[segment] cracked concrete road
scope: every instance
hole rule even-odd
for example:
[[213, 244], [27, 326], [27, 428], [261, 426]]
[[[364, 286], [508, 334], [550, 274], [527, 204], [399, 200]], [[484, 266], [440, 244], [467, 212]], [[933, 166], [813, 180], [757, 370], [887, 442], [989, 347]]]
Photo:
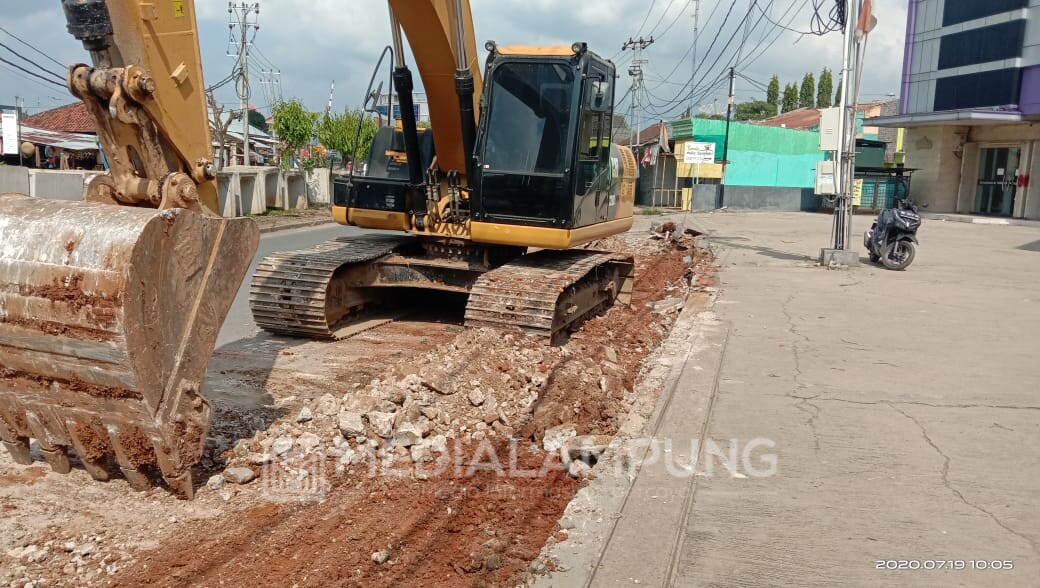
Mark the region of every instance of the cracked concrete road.
[[[921, 248], [908, 272], [890, 272], [868, 264], [846, 271], [821, 269], [811, 260], [829, 240], [830, 216], [809, 214], [723, 212], [689, 217], [687, 223], [706, 233], [718, 254], [720, 289], [712, 309], [719, 324], [717, 346], [724, 346], [712, 386], [680, 374], [678, 382], [692, 390], [689, 401], [709, 405], [704, 440], [724, 449], [764, 438], [776, 445], [728, 473], [719, 460], [702, 453], [699, 476], [671, 483], [688, 507], [629, 501], [618, 517], [588, 585], [758, 586], [1040, 586], [1040, 372], [1036, 356], [1040, 339], [1040, 228], [926, 222], [920, 232]], [[771, 455], [776, 457], [776, 474], [761, 475]], [[682, 434], [696, 437], [695, 423], [688, 421]], [[857, 216], [855, 227], [861, 232], [870, 219]], [[714, 461], [713, 474], [702, 473]]]
[[[1037, 228], [926, 222], [919, 235], [922, 242], [916, 262], [905, 272], [888, 272], [868, 264], [845, 272], [814, 268], [806, 259], [828, 241], [830, 217], [805, 214], [721, 213], [693, 217], [720, 250], [720, 289], [715, 311], [731, 328], [707, 435], [715, 440], [766, 438], [776, 442], [777, 473], [768, 478], [715, 476], [699, 479], [673, 581], [677, 585], [821, 585], [1037, 586], [1040, 582], [1040, 377], [1036, 355], [1040, 342], [1040, 253], [1029, 246], [1040, 239]], [[877, 560], [964, 560], [967, 570], [877, 570]], [[1013, 561], [1013, 570], [971, 570], [971, 560]], [[857, 229], [870, 221], [858, 216]]]

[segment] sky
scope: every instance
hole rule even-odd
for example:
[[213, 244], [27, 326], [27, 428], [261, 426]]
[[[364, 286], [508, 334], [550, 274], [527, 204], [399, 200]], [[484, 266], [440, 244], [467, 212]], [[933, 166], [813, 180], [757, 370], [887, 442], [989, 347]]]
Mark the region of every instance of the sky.
[[[656, 42], [644, 52], [647, 93], [644, 120], [670, 118], [684, 111], [692, 98], [701, 112], [725, 109], [725, 70], [737, 62], [737, 102], [764, 98], [762, 87], [776, 73], [783, 84], [800, 81], [807, 71], [817, 75], [825, 66], [836, 72], [841, 66], [841, 34], [818, 36], [799, 33], [810, 29], [814, 4], [830, 4], [830, 0], [589, 0], [574, 3], [557, 0], [471, 0], [476, 36], [483, 60], [483, 41], [491, 38], [501, 44], [554, 45], [585, 41], [591, 50], [616, 61], [621, 96], [631, 83], [627, 72], [634, 52], [619, 50], [627, 39], [653, 36]], [[251, 50], [251, 104], [267, 113], [274, 98], [274, 84], [260, 82], [265, 78], [281, 80], [282, 98], [299, 98], [310, 110], [323, 110], [328, 100], [331, 82], [335, 80], [334, 109], [359, 105], [379, 54], [390, 41], [388, 13], [385, 0], [260, 0], [259, 27]], [[4, 0], [0, 26], [48, 55], [43, 57], [0, 30], [0, 42], [52, 71], [63, 74], [58, 65], [89, 61], [89, 56], [67, 32], [59, 0]], [[879, 25], [870, 36], [861, 99], [867, 101], [899, 93], [906, 15], [905, 0], [874, 0]], [[227, 3], [219, 0], [195, 0], [206, 84], [218, 81], [229, 74], [236, 60], [229, 56]], [[13, 104], [18, 95], [31, 113], [72, 102], [66, 91], [25, 74], [0, 61], [0, 104]], [[217, 99], [231, 108], [239, 107], [233, 86], [219, 89]], [[0, 46], [0, 58], [36, 70]], [[698, 35], [694, 35], [694, 12], [699, 4]], [[693, 46], [700, 66], [690, 83], [694, 69]], [[628, 112], [630, 96], [616, 108]], [[264, 72], [279, 69], [278, 79]]]

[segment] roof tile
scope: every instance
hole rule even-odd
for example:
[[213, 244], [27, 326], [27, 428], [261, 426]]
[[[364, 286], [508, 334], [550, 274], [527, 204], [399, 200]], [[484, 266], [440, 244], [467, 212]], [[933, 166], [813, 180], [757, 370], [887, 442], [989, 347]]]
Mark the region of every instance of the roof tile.
[[96, 133], [96, 128], [93, 120], [87, 110], [86, 105], [81, 102], [76, 102], [64, 106], [42, 112], [26, 118], [21, 121], [24, 125], [40, 129], [63, 132]]

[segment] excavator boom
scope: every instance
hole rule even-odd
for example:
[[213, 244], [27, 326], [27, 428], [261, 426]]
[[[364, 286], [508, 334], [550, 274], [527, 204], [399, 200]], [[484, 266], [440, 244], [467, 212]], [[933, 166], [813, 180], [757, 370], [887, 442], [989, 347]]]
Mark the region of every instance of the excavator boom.
[[202, 393], [203, 380], [219, 329], [256, 250], [259, 230], [251, 219], [223, 219], [216, 216], [216, 187], [192, 2], [144, 3], [122, 0], [63, 0], [70, 31], [91, 54], [92, 65], [74, 64], [67, 75], [70, 91], [87, 105], [111, 169], [88, 184], [82, 202], [66, 202], [15, 194], [0, 194], [0, 439], [16, 461], [29, 464], [34, 458], [31, 441], [55, 471], [69, 472], [72, 452], [94, 479], [107, 480], [117, 469], [135, 489], [149, 488], [158, 475], [180, 496], [193, 496], [191, 469], [199, 458], [209, 430], [209, 405]]

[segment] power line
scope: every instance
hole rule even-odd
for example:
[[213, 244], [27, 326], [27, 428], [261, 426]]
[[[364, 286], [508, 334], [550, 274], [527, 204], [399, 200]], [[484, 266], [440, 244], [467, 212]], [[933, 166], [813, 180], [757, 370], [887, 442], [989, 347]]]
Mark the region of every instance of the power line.
[[24, 61], [34, 66], [41, 71], [51, 75], [58, 79], [64, 81], [65, 77], [45, 68], [34, 61], [25, 57], [5, 44], [0, 41], [0, 46]]
[[67, 64], [63, 64], [50, 56], [12, 33], [0, 25], [0, 30], [40, 55], [54, 63], [63, 69], [68, 68]]
[[22, 67], [17, 64], [0, 57], [0, 61], [25, 73], [34, 77], [38, 78], [43, 81], [64, 89], [66, 88], [65, 84], [58, 83], [50, 78], [45, 77]]
[[[679, 91], [673, 99], [665, 100], [662, 104], [653, 106], [665, 109], [658, 116], [668, 112], [676, 105], [687, 101], [696, 93], [701, 82], [707, 77], [709, 72], [715, 67], [739, 32], [741, 28], [748, 18], [758, 0], [753, 0], [740, 24], [738, 23], [733, 33], [715, 59], [696, 83], [694, 81], [702, 66], [703, 62], [698, 65], [684, 89]], [[731, 4], [722, 24], [717, 30], [706, 54], [710, 54], [720, 36], [725, 25], [736, 4], [735, 0]], [[688, 92], [684, 92], [686, 88], [690, 88]]]
[[630, 89], [633, 94], [632, 104], [636, 121], [636, 138], [635, 140], [638, 144], [641, 120], [641, 109], [643, 105], [640, 94], [644, 86], [644, 74], [643, 67], [647, 62], [643, 57], [643, 52], [656, 41], [652, 37], [648, 40], [640, 37], [637, 41], [630, 37], [628, 41], [623, 45], [623, 50], [633, 49], [635, 56], [632, 63], [628, 70], [629, 75], [633, 78], [633, 83]]
[[[786, 26], [778, 25], [780, 29], [775, 37], [765, 47], [760, 50], [757, 48], [752, 50], [749, 54], [749, 59], [737, 65], [740, 67], [746, 67], [761, 57], [772, 48], [772, 47], [783, 35], [784, 31], [790, 31], [794, 30]], [[788, 21], [788, 26], [793, 22], [802, 8], [803, 8], [808, 4], [809, 0], [804, 0]], [[780, 21], [789, 14], [795, 6], [794, 1], [780, 17]], [[757, 55], [754, 54], [758, 51]], [[771, 19], [770, 22], [774, 22]]]
[[[35, 84], [50, 91], [53, 91], [53, 87], [42, 83], [32, 78], [26, 76], [20, 72], [13, 69], [5, 65], [0, 64], [0, 68], [1, 68], [9, 72], [13, 75], [27, 82]], [[49, 97], [53, 98], [55, 97], [51, 96]], [[55, 98], [57, 100], [61, 100], [56, 98]]]

